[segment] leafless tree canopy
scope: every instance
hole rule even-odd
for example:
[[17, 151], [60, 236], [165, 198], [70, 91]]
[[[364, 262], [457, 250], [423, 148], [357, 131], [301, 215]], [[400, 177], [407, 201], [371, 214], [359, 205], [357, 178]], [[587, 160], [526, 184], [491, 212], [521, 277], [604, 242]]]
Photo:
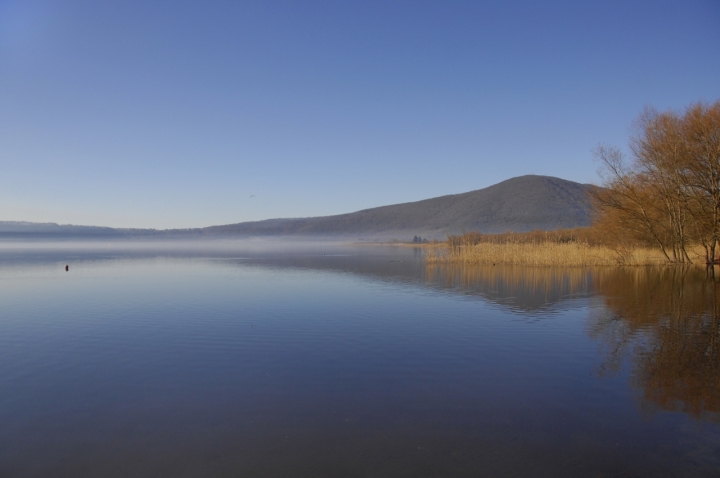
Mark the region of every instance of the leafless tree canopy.
[[720, 100], [712, 104], [697, 103], [691, 106], [682, 114], [647, 109], [639, 117], [630, 144], [633, 160], [628, 163], [618, 149], [602, 146], [596, 149], [595, 156], [601, 163], [605, 189], [593, 192], [598, 212], [597, 228], [612, 235], [617, 243], [629, 242], [651, 244], [660, 248], [668, 262], [686, 263], [692, 262], [688, 251], [689, 246], [703, 245], [707, 263], [719, 263], [716, 251], [720, 236]]

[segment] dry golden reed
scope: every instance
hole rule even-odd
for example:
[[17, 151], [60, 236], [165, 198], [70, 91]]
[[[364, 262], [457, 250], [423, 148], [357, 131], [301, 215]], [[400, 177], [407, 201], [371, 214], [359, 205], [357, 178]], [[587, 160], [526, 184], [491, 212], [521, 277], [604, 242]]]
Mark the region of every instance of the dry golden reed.
[[592, 245], [582, 242], [571, 242], [563, 243], [547, 241], [539, 242], [508, 242], [502, 243], [482, 242], [472, 245], [454, 245], [447, 243], [426, 247], [425, 259], [428, 264], [458, 263], [469, 264], [544, 266], [563, 266], [578, 267], [582, 266], [653, 265], [664, 265], [666, 261], [660, 252], [652, 249], [637, 247], [622, 251], [599, 245]]

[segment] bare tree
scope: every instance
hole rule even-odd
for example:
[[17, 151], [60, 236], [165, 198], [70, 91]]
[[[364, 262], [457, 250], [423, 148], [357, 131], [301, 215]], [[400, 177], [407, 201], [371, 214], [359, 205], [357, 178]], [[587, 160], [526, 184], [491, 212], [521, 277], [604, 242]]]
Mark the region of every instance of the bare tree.
[[617, 149], [600, 146], [595, 150], [595, 156], [602, 164], [602, 171], [605, 187], [592, 192], [599, 213], [598, 224], [614, 231], [618, 239], [628, 238], [636, 242], [654, 244], [659, 247], [668, 262], [673, 262], [668, 253], [668, 243], [666, 231], [662, 230], [662, 211], [657, 208], [658, 203], [653, 190], [648, 185], [647, 178], [634, 169], [628, 167], [621, 152]]
[[707, 263], [718, 263], [716, 251], [720, 236], [720, 101], [708, 106], [699, 103], [690, 107], [683, 118], [682, 132], [685, 142], [686, 167], [683, 172], [690, 195], [690, 211], [693, 215], [698, 242], [705, 246]]
[[660, 112], [650, 109], [645, 110], [637, 121], [630, 145], [634, 160], [628, 165], [619, 150], [602, 146], [596, 148], [595, 157], [601, 162], [605, 188], [594, 193], [598, 213], [598, 224], [617, 230], [618, 234], [636, 241], [655, 244], [661, 250], [668, 262], [685, 263], [692, 262], [687, 250], [689, 245], [700, 244], [705, 247], [707, 264], [718, 262], [716, 252], [720, 239], [720, 101], [710, 105], [699, 103], [688, 108], [683, 115], [672, 112]]
[[667, 238], [667, 246], [672, 249], [673, 262], [691, 262], [686, 247], [688, 241], [687, 228], [689, 212], [688, 205], [688, 194], [684, 171], [687, 167], [685, 143], [682, 132], [682, 119], [672, 112], [659, 113], [651, 109], [646, 109], [636, 123], [636, 131], [631, 140], [630, 147], [634, 155], [636, 174], [644, 178], [644, 187], [653, 191], [657, 209], [661, 210], [661, 222], [656, 226], [665, 231]]

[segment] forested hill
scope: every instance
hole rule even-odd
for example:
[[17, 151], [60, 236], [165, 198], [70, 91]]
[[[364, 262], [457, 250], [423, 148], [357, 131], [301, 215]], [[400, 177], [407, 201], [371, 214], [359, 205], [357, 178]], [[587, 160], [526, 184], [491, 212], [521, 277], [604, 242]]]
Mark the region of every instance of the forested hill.
[[[501, 232], [512, 230], [519, 232], [537, 229], [550, 230], [560, 228], [590, 226], [592, 207], [587, 193], [593, 186], [546, 176], [529, 175], [513, 178], [483, 189], [413, 202], [374, 208], [341, 215], [308, 218], [274, 219], [194, 229], [157, 231], [151, 230], [96, 228], [81, 228], [77, 226], [38, 225], [38, 234], [62, 235], [64, 230], [69, 235], [180, 237], [257, 236], [279, 236], [292, 235], [315, 236], [341, 236], [363, 239], [397, 238], [402, 239], [416, 235], [432, 238], [462, 231]], [[0, 223], [0, 236], [8, 236], [8, 229], [25, 237], [34, 229], [30, 223]]]

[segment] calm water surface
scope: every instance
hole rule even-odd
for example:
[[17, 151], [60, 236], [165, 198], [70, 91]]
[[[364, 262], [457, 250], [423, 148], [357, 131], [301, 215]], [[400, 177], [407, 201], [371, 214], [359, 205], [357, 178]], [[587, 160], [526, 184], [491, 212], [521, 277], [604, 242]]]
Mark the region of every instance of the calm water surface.
[[702, 270], [607, 269], [425, 268], [419, 250], [394, 247], [342, 247], [328, 245], [294, 250], [253, 248], [146, 250], [115, 247], [0, 248], [0, 477], [162, 476], [307, 477], [493, 476], [603, 477], [720, 476], [720, 308], [717, 284]]

